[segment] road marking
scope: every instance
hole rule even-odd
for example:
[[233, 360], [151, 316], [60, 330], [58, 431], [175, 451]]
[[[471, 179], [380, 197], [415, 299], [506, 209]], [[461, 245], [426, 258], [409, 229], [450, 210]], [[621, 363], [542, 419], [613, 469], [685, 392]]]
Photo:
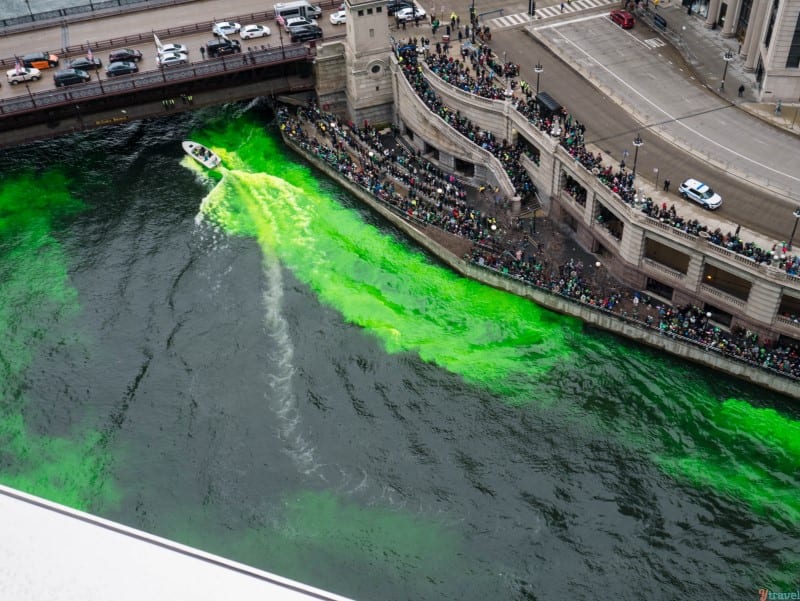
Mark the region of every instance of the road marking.
[[561, 11], [560, 4], [536, 9], [536, 16], [532, 20], [527, 13], [518, 13], [491, 19], [486, 23], [493, 29], [502, 29], [519, 26], [526, 25], [530, 22], [536, 23], [542, 20], [562, 15], [579, 13], [585, 11], [618, 3], [618, 0], [574, 0], [571, 2], [564, 2], [564, 10]]
[[[668, 123], [658, 122], [642, 124], [648, 128], [663, 127], [673, 124], [686, 130], [708, 143], [763, 169], [800, 183], [800, 178], [774, 168], [742, 154], [733, 149], [723, 145], [683, 122], [686, 117], [678, 117], [668, 112], [637, 90], [630, 84], [597, 60], [560, 31], [556, 30], [557, 34], [567, 43], [571, 45], [588, 60], [594, 64], [636, 95], [643, 101], [667, 117]], [[560, 21], [560, 23], [548, 26], [547, 28], [555, 28], [566, 24]]]
[[664, 41], [660, 38], [652, 38], [644, 40], [644, 43], [648, 45], [650, 47], [655, 49], [656, 48], [661, 47], [666, 45]]

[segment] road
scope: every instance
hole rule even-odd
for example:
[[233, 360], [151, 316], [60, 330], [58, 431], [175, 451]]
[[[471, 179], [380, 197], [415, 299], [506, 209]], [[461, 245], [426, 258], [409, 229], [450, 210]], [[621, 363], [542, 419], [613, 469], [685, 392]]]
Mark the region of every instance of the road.
[[[787, 237], [791, 202], [752, 182], [771, 174], [738, 158], [734, 166], [753, 170], [747, 181], [685, 150], [683, 139], [653, 124], [670, 121], [656, 114], [649, 117], [646, 108], [630, 113], [619, 106], [620, 99], [609, 96], [584, 78], [578, 71], [599, 68], [620, 88], [648, 81], [657, 89], [663, 76], [680, 77], [669, 81], [671, 91], [696, 102], [695, 114], [688, 108], [682, 115], [696, 114], [694, 130], [711, 132], [706, 138], [709, 154], [726, 162], [714, 137], [730, 134], [724, 148], [742, 157], [755, 153], [761, 165], [771, 165], [798, 156], [798, 139], [786, 136], [786, 146], [774, 145], [775, 129], [754, 119], [746, 136], [736, 134], [742, 115], [732, 106], [715, 105], [707, 90], [683, 70], [681, 57], [669, 45], [645, 48], [653, 32], [640, 25], [629, 35], [604, 19], [607, 7], [581, 11], [581, 0], [575, 0], [565, 21], [555, 14], [558, 2], [537, 2], [541, 17], [551, 16], [549, 36], [562, 39], [564, 51], [557, 55], [522, 30], [527, 2], [506, 4], [499, 0], [476, 3], [476, 13], [485, 15], [483, 21], [495, 25], [491, 45], [494, 51], [521, 66], [521, 76], [533, 86], [537, 80], [532, 66], [539, 60], [544, 68], [539, 86], [561, 102], [573, 116], [587, 126], [587, 141], [618, 160], [627, 149], [627, 164], [631, 168], [634, 152], [632, 141], [638, 132], [645, 142], [638, 152], [637, 173], [655, 184], [657, 168], [659, 181], [671, 179], [673, 193], [683, 179], [691, 176], [711, 184], [724, 197], [723, 207], [714, 215], [779, 241]], [[70, 25], [66, 32], [59, 27], [36, 32], [39, 49], [62, 47], [65, 36], [69, 44], [106, 39], [173, 26], [189, 25], [200, 21], [236, 19], [248, 23], [247, 14], [269, 8], [262, 2], [239, 0], [233, 5], [223, 0], [212, 0]], [[467, 22], [470, 3], [461, 0], [445, 5], [421, 4], [429, 12], [446, 18], [454, 10]], [[190, 59], [199, 60], [199, 49], [210, 37], [210, 33], [161, 40], [184, 43], [191, 48]], [[0, 37], [0, 57], [33, 50], [17, 48], [18, 39], [30, 39], [30, 35]], [[421, 23], [419, 29], [410, 24], [405, 31], [391, 31], [394, 36], [430, 35], [430, 27]], [[145, 53], [144, 67], [153, 66], [155, 47], [149, 44], [138, 47]], [[327, 10], [320, 21], [327, 36], [344, 31], [329, 24]], [[267, 21], [274, 35], [253, 42], [278, 44], [277, 25]], [[34, 85], [52, 87], [49, 76]], [[2, 95], [21, 92], [3, 85]], [[641, 97], [641, 102], [651, 108], [653, 103]], [[636, 51], [627, 50], [625, 44], [636, 45]], [[795, 177], [788, 169], [782, 176]], [[675, 204], [683, 202], [674, 195]], [[590, 56], [574, 57], [588, 52]]]

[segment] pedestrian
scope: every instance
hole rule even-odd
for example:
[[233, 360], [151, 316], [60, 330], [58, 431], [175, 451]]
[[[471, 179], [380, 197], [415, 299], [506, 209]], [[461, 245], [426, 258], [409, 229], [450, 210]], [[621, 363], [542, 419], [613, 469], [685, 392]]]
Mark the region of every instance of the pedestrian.
[[406, 31], [406, 20], [402, 20], [402, 30]]
[[745, 90], [745, 88], [744, 84], [741, 84], [738, 89], [738, 97], [743, 97], [743, 94]]
[[669, 179], [665, 179], [663, 185], [663, 191], [668, 192], [669, 190], [670, 185], [670, 181]]
[[560, 5], [560, 12], [563, 13], [565, 9], [565, 5], [563, 1], [562, 1]]
[[458, 34], [458, 38], [459, 42], [462, 42], [463, 38], [463, 33], [461, 29], [459, 28]]
[[775, 111], [775, 115], [781, 115], [782, 101], [779, 99], [776, 104]]
[[203, 46], [201, 46], [200, 49], [201, 56], [204, 61], [205, 58], [205, 47]]
[[184, 93], [183, 92], [180, 96], [181, 99], [183, 104], [187, 104], [188, 102], [187, 95]]

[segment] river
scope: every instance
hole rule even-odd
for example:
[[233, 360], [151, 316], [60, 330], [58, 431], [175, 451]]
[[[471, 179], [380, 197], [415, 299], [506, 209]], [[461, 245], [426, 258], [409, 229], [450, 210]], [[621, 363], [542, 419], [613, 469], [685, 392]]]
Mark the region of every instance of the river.
[[[0, 481], [13, 487], [360, 600], [442, 600], [607, 598], [701, 599], [723, 594], [755, 599], [757, 589], [795, 590], [800, 578], [800, 409], [790, 400], [584, 326], [514, 296], [455, 276], [282, 146], [267, 108], [254, 104], [221, 107], [89, 132], [6, 150], [0, 173], [0, 275], [3, 341], [0, 351]], [[219, 151], [225, 167], [208, 175], [182, 153], [179, 141], [191, 136]]]

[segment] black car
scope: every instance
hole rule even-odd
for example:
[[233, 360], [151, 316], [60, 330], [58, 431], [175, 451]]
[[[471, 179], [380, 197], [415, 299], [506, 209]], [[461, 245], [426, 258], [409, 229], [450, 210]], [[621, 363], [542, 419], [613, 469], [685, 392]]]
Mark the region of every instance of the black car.
[[69, 68], [81, 70], [89, 72], [99, 70], [102, 66], [102, 61], [98, 58], [94, 58], [91, 60], [85, 57], [70, 60], [68, 64]]
[[126, 48], [113, 51], [109, 54], [109, 63], [118, 62], [137, 62], [141, 60], [143, 56], [141, 51]]
[[318, 26], [314, 25], [311, 25], [296, 29], [291, 32], [291, 42], [305, 42], [322, 38], [323, 36], [323, 30]]
[[91, 75], [85, 71], [73, 69], [64, 69], [54, 73], [54, 82], [57, 87], [61, 87], [71, 85], [87, 82], [91, 79]]
[[235, 40], [231, 40], [224, 38], [221, 38], [209, 41], [206, 45], [207, 54], [209, 58], [217, 57], [241, 52], [241, 45], [239, 41]]
[[413, 8], [413, 3], [407, 0], [389, 0], [387, 7], [388, 14], [391, 16], [395, 14], [398, 11], [404, 8]]
[[138, 72], [138, 67], [136, 63], [124, 61], [122, 62], [116, 62], [109, 64], [106, 70], [106, 74], [108, 77], [112, 77], [134, 73]]

